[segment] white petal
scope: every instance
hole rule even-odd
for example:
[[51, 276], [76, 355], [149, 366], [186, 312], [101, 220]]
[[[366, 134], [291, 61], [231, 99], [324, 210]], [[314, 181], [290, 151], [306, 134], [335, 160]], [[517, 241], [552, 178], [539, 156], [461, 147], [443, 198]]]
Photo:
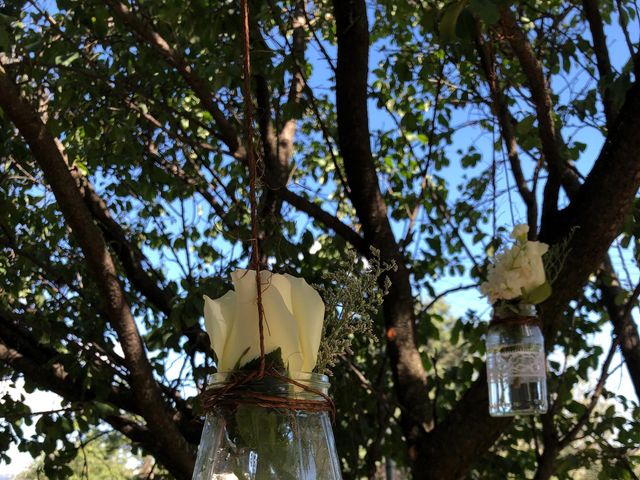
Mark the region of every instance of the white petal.
[[286, 278], [280, 275], [269, 274], [269, 272], [263, 272], [270, 275], [268, 281], [262, 281], [267, 285], [263, 292], [262, 300], [265, 311], [265, 316], [267, 325], [265, 329], [265, 350], [269, 352], [281, 347], [283, 360], [290, 372], [296, 372], [303, 371], [303, 350], [301, 346], [301, 334], [298, 324], [290, 309], [293, 291]]
[[223, 356], [219, 360], [219, 371], [232, 371], [240, 360], [242, 365], [259, 356], [258, 329], [256, 298], [255, 271], [237, 270], [231, 273], [235, 291], [235, 313], [234, 322], [230, 326]]
[[215, 300], [213, 300], [204, 294], [204, 305], [205, 327], [210, 339], [212, 347], [219, 361], [220, 361], [224, 354], [224, 347], [228, 334], [229, 326], [233, 324], [234, 319], [235, 301], [235, 292], [229, 291], [223, 296]]
[[510, 236], [514, 239], [522, 240], [522, 241], [526, 240], [526, 235], [528, 234], [529, 230], [529, 226], [526, 224], [517, 224], [513, 229]]
[[255, 300], [256, 291], [255, 286], [255, 270], [238, 269], [231, 273], [231, 277], [237, 297], [237, 301], [242, 302], [250, 302]]
[[548, 250], [549, 249], [549, 245], [542, 242], [532, 241], [527, 243], [527, 249], [530, 250], [531, 254], [541, 256], [545, 254]]
[[290, 275], [271, 274], [268, 278], [264, 279], [264, 283], [268, 285], [264, 288], [269, 288], [269, 284], [273, 286], [277, 289], [281, 296], [287, 308], [291, 314], [293, 314], [292, 297], [292, 288], [291, 283], [289, 279]]
[[[242, 365], [260, 356], [259, 333], [255, 271], [251, 270], [238, 270], [231, 274], [236, 293], [236, 315], [225, 350], [221, 368], [233, 369], [239, 359]], [[276, 286], [274, 286], [271, 272], [261, 272], [262, 300], [265, 315], [264, 336], [265, 353], [269, 353], [280, 347], [282, 350], [283, 360], [291, 371], [299, 371], [302, 366], [302, 357], [299, 346], [297, 326]]]
[[293, 314], [298, 323], [298, 327], [300, 331], [300, 341], [304, 362], [302, 366], [303, 371], [307, 372], [311, 372], [315, 367], [322, 334], [322, 327], [324, 319], [325, 306], [318, 292], [310, 286], [303, 278], [299, 278], [289, 275], [285, 275], [291, 284], [291, 290], [293, 310]]

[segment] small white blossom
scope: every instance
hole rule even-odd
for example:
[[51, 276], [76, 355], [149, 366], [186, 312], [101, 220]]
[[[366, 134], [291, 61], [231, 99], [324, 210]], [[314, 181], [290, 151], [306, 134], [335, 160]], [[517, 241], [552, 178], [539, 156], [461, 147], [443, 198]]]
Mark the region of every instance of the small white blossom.
[[544, 243], [535, 241], [527, 241], [528, 225], [517, 225], [511, 235], [517, 242], [513, 247], [496, 255], [495, 263], [488, 268], [487, 281], [481, 284], [480, 289], [483, 294], [488, 297], [489, 301], [493, 304], [500, 300], [512, 300], [524, 295], [545, 283], [546, 279], [542, 257], [548, 250], [548, 245]]

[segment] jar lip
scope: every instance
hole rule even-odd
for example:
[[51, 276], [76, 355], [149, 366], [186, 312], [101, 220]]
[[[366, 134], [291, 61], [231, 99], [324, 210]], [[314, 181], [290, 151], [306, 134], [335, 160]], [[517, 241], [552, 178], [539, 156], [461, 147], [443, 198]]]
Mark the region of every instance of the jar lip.
[[[304, 383], [313, 383], [321, 387], [329, 387], [329, 376], [315, 372], [285, 372], [287, 377], [293, 380]], [[207, 376], [207, 385], [221, 384], [226, 382], [228, 377], [232, 373], [237, 373], [237, 371], [228, 371], [224, 372], [218, 372]]]
[[537, 310], [535, 305], [531, 304], [522, 303], [512, 304], [502, 304], [498, 303], [498, 304], [493, 305], [493, 317], [502, 318], [506, 318], [515, 316], [532, 317], [537, 317]]

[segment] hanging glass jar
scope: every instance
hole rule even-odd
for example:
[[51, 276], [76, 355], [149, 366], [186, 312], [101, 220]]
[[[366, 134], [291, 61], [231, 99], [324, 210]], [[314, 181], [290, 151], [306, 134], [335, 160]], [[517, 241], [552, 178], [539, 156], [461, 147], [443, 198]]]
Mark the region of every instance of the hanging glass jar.
[[489, 414], [494, 417], [540, 414], [545, 413], [548, 407], [546, 377], [546, 361], [543, 337], [536, 314], [535, 307], [531, 305], [517, 305], [519, 311], [515, 312], [509, 308], [496, 309], [486, 338], [487, 361], [487, 378], [489, 390]]
[[[288, 375], [292, 382], [283, 381], [281, 377], [266, 376], [233, 388], [226, 400], [213, 406], [207, 413], [193, 476], [193, 480], [340, 480], [341, 476], [328, 409], [321, 407], [326, 403], [329, 384], [327, 376], [313, 373], [298, 373]], [[217, 373], [210, 377], [208, 391], [224, 391], [230, 384], [226, 374]]]

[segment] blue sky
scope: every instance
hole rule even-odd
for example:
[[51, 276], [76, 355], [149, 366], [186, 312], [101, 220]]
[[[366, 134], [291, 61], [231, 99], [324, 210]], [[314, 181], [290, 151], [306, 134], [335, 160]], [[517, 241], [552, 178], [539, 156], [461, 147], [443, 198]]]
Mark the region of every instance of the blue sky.
[[[475, 127], [470, 126], [458, 131], [453, 138], [453, 143], [447, 150], [451, 160], [451, 167], [446, 168], [442, 173], [449, 183], [454, 186], [465, 181], [456, 165], [459, 158], [458, 149], [466, 150], [473, 143], [482, 156], [482, 164], [490, 163], [494, 154], [501, 156], [502, 152], [494, 152], [492, 138]], [[476, 310], [482, 317], [488, 320], [490, 313], [490, 307], [476, 289], [447, 295], [446, 301], [450, 307], [450, 312], [455, 316], [464, 316], [468, 309]], [[585, 174], [601, 149], [603, 139], [599, 132], [592, 128], [585, 128], [575, 132], [574, 138], [586, 144], [586, 149], [578, 166]], [[503, 198], [498, 206], [497, 223], [509, 230], [513, 224], [521, 222], [525, 217], [520, 199], [515, 192], [512, 196], [513, 203], [511, 207]], [[312, 47], [307, 54], [314, 66], [313, 75], [309, 81], [312, 87], [323, 89], [329, 85], [331, 73], [322, 59], [321, 53]], [[612, 62], [617, 69], [621, 68], [628, 57], [627, 48], [619, 28], [612, 26], [607, 31]], [[386, 112], [378, 108], [374, 100], [369, 103], [370, 128], [375, 129], [394, 129], [395, 125]], [[625, 368], [621, 368], [609, 379], [608, 387], [635, 399]], [[464, 276], [444, 276], [435, 281], [435, 291], [442, 291], [455, 286], [472, 283], [470, 277]], [[631, 252], [613, 248], [612, 252], [615, 264], [619, 267], [624, 260], [629, 266], [631, 277], [636, 280], [640, 273], [631, 260]], [[18, 454], [13, 448], [10, 453], [17, 461], [9, 466], [0, 464], [0, 471], [19, 472], [30, 461], [30, 457]], [[43, 405], [50, 405], [53, 401], [50, 394], [37, 393], [28, 397], [34, 411], [41, 410]], [[226, 260], [241, 253], [240, 245], [233, 245], [219, 237], [215, 241], [215, 245], [226, 252]], [[179, 279], [184, 274], [174, 262], [164, 262], [162, 266], [168, 278]], [[374, 68], [387, 54], [379, 49], [384, 45], [379, 44], [372, 47], [370, 57], [370, 69]], [[593, 341], [601, 344], [606, 352], [611, 338], [610, 331], [605, 331]], [[462, 124], [471, 118], [469, 111], [457, 111], [452, 122]], [[480, 259], [484, 254], [482, 246], [470, 243], [473, 255]], [[198, 216], [198, 207], [193, 201], [187, 201], [185, 207], [189, 213]], [[507, 187], [507, 176], [502, 174], [497, 177], [499, 190]], [[162, 263], [156, 252], [147, 251], [153, 263]], [[394, 223], [394, 230], [398, 237], [402, 234], [403, 224]], [[302, 230], [308, 223], [307, 219], [300, 215], [299, 225]], [[325, 45], [331, 56], [335, 58], [335, 49], [329, 45]], [[638, 30], [634, 27], [631, 32], [633, 38], [638, 38]], [[531, 175], [531, 167], [525, 167], [525, 172]], [[426, 292], [418, 292], [418, 294], [426, 299]], [[456, 190], [453, 186], [451, 190], [454, 199]], [[179, 208], [179, 203], [174, 203], [173, 208]], [[563, 88], [559, 84], [553, 87]], [[183, 254], [180, 261], [184, 261]]]

